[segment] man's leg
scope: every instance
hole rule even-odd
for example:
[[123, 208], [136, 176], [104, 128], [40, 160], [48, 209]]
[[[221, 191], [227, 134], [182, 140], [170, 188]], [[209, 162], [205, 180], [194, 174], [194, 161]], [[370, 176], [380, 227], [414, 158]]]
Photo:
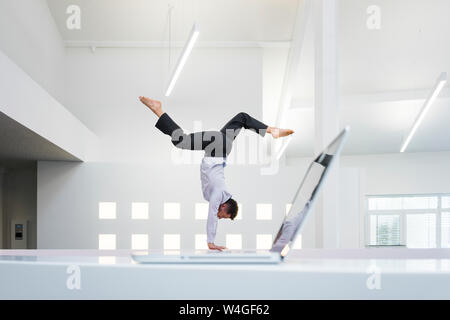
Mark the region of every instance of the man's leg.
[[173, 144], [178, 148], [188, 150], [205, 150], [207, 156], [222, 157], [223, 143], [224, 137], [222, 133], [217, 131], [206, 131], [187, 134], [179, 127], [167, 113], [163, 113], [159, 118], [155, 126], [157, 128], [163, 133], [170, 136]]
[[262, 136], [266, 134], [268, 126], [252, 117], [246, 113], [241, 112], [231, 119], [221, 130], [222, 133], [225, 134], [234, 140], [237, 136], [242, 128], [249, 129], [254, 131]]
[[274, 127], [270, 127], [256, 119], [247, 114], [248, 113], [241, 112], [231, 119], [221, 130], [222, 133], [226, 134], [234, 139], [239, 133], [242, 128], [250, 129], [256, 132], [262, 136], [265, 136], [266, 132], [271, 134], [273, 138], [278, 138], [288, 136], [295, 132], [290, 129], [282, 129]]
[[231, 152], [231, 147], [234, 140], [242, 128], [254, 130], [262, 136], [269, 132], [275, 138], [287, 136], [293, 133], [293, 130], [270, 127], [248, 115], [242, 112], [238, 114], [225, 125], [220, 132], [214, 131], [210, 131], [195, 133], [187, 135], [183, 131], [162, 109], [161, 102], [156, 100], [141, 96], [140, 101], [153, 111], [159, 119], [156, 126], [159, 129], [165, 134], [170, 135], [172, 139], [172, 143], [179, 148], [191, 150], [205, 150], [206, 156], [225, 157]]
[[191, 150], [204, 150], [206, 156], [219, 157], [226, 157], [225, 146], [225, 135], [217, 131], [208, 131], [189, 134], [185, 134], [183, 130], [173, 121], [169, 115], [162, 110], [161, 102], [159, 101], [142, 96], [138, 98], [144, 104], [159, 118], [155, 126], [163, 133], [170, 136], [173, 144], [180, 149]]
[[234, 140], [237, 136], [242, 128], [247, 129], [254, 131], [264, 137], [266, 133], [271, 134], [273, 138], [278, 138], [288, 136], [295, 132], [289, 129], [281, 129], [273, 127], [270, 127], [256, 119], [247, 114], [248, 113], [241, 112], [231, 119], [220, 131], [226, 136], [226, 143], [225, 141], [227, 155], [231, 152], [232, 144]]
[[225, 138], [225, 147], [224, 151], [227, 156], [229, 155], [232, 149], [233, 142], [240, 132], [242, 128], [247, 129], [254, 131], [264, 137], [267, 131], [268, 126], [252, 117], [246, 113], [242, 112], [236, 115], [229, 121], [226, 124], [221, 130], [221, 132]]

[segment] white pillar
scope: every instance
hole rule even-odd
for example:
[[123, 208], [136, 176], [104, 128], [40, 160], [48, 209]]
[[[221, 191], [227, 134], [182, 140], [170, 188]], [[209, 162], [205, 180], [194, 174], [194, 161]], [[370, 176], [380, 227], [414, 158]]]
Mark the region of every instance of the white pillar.
[[[321, 152], [328, 143], [337, 135], [339, 128], [338, 85], [338, 80], [337, 37], [337, 0], [315, 0], [313, 3], [313, 10], [315, 41], [315, 153]], [[332, 170], [329, 174], [315, 205], [315, 212], [316, 248], [337, 248], [338, 246], [338, 172], [339, 163], [335, 162]]]

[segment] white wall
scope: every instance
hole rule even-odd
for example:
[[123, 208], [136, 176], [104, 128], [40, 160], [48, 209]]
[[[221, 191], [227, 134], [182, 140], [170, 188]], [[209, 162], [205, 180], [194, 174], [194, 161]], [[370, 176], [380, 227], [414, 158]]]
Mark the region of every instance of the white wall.
[[64, 84], [63, 80], [65, 51], [62, 40], [47, 5], [46, 0], [2, 0], [0, 3], [0, 50], [10, 57], [13, 61], [27, 73], [56, 99], [61, 103], [64, 103]]
[[[366, 223], [366, 195], [399, 194], [420, 194], [443, 193], [450, 193], [450, 170], [448, 165], [450, 162], [450, 152], [437, 152], [433, 153], [412, 153], [359, 156], [349, 156], [342, 158], [345, 166], [361, 168], [361, 176], [360, 181], [361, 185], [360, 206], [360, 235], [364, 234], [364, 227]], [[361, 235], [360, 240], [360, 247], [364, 246], [365, 239]]]
[[[182, 249], [194, 249], [194, 234], [206, 234], [206, 221], [194, 219], [195, 202], [205, 202], [202, 198], [198, 165], [148, 165], [113, 163], [90, 163], [74, 164], [55, 162], [38, 162], [38, 249], [53, 248], [85, 248], [94, 249], [98, 247], [98, 233], [117, 233], [118, 249], [131, 249], [131, 233], [144, 233], [149, 234], [150, 249], [163, 249], [163, 234], [181, 234]], [[276, 176], [261, 176], [258, 167], [229, 166], [225, 169], [228, 188], [238, 202], [242, 203], [242, 220], [228, 221], [219, 221], [217, 243], [225, 243], [225, 233], [237, 233], [243, 235], [243, 247], [248, 248], [255, 248], [255, 237], [257, 233], [274, 234], [285, 213], [285, 205], [290, 202], [303, 173], [297, 168], [285, 168]], [[117, 220], [98, 220], [98, 205], [100, 201], [117, 202]], [[131, 202], [149, 202], [149, 220], [131, 220]], [[163, 202], [179, 202], [181, 206], [181, 220], [163, 220]], [[257, 221], [255, 217], [256, 203], [273, 203], [273, 221]]]
[[286, 66], [289, 52], [289, 48], [264, 48], [263, 53], [263, 121], [275, 123], [277, 119], [280, 102], [281, 93], [284, 79]]
[[[413, 153], [369, 155], [359, 155], [355, 156], [345, 155], [341, 157], [340, 192], [340, 213], [339, 224], [340, 242], [339, 247], [346, 248], [364, 247], [364, 231], [367, 195], [402, 194], [450, 193], [450, 170], [448, 166], [450, 162], [450, 152], [436, 152], [432, 153]], [[301, 158], [292, 158], [288, 160], [288, 165], [296, 165], [305, 161]]]
[[383, 194], [410, 194], [433, 193], [445, 193], [450, 192], [450, 170], [448, 165], [450, 162], [450, 152], [433, 152], [429, 153], [406, 153], [359, 156], [344, 156], [342, 160], [343, 166], [350, 167], [359, 167], [365, 169], [365, 193], [370, 195]]
[[[150, 248], [162, 248], [162, 233], [181, 233], [186, 239], [185, 248], [193, 248], [193, 233], [204, 233], [204, 221], [193, 220], [195, 202], [201, 202], [200, 185], [197, 165], [173, 166], [169, 164], [164, 165], [108, 164], [101, 163], [93, 164], [68, 165], [56, 163], [41, 162], [38, 169], [39, 175], [38, 182], [39, 248], [96, 248], [96, 236], [100, 232], [116, 232], [120, 235], [119, 248], [130, 248], [130, 233], [150, 233]], [[450, 193], [450, 152], [435, 153], [417, 153], [353, 156], [343, 156], [341, 160], [340, 181], [339, 248], [364, 247], [365, 195], [395, 194]], [[281, 221], [285, 204], [290, 202], [310, 159], [289, 159], [287, 167], [282, 167], [277, 176], [261, 176], [258, 166], [229, 166], [226, 170], [227, 184], [237, 200], [243, 202], [243, 221], [220, 223], [218, 241], [223, 242], [225, 233], [243, 233], [244, 245], [254, 247], [254, 234], [270, 232]], [[119, 220], [115, 222], [98, 221], [98, 201], [117, 201]], [[132, 201], [145, 201], [150, 203], [150, 221], [140, 222], [130, 220]], [[163, 221], [162, 216], [163, 201], [180, 201], [182, 210], [181, 221]], [[274, 222], [268, 223], [255, 220], [255, 203], [273, 202]], [[314, 216], [312, 214], [302, 234], [304, 247], [315, 247]], [[50, 232], [62, 224], [61, 235]]]
[[[67, 87], [67, 108], [101, 138], [100, 160], [128, 162], [155, 163], [164, 163], [170, 160], [170, 151], [167, 147], [168, 139], [153, 128], [156, 121], [154, 114], [139, 102], [138, 96], [145, 95], [162, 100], [164, 108], [185, 130], [194, 131], [194, 121], [201, 121], [201, 129], [220, 129], [232, 116], [241, 111], [245, 111], [258, 117], [262, 116], [262, 86], [261, 82], [262, 68], [262, 56], [261, 49], [232, 49], [198, 48], [194, 49], [184, 69], [170, 98], [166, 99], [164, 94], [169, 72], [165, 56], [166, 51], [161, 49], [97, 49], [95, 53], [87, 49], [67, 49], [66, 79]], [[157, 150], [158, 156], [154, 157]]]
[[[164, 63], [164, 49], [98, 49], [94, 54], [88, 49], [67, 49], [66, 75], [68, 108], [100, 137], [100, 156], [96, 161], [80, 164], [69, 164], [40, 162], [38, 168], [38, 248], [96, 248], [98, 232], [116, 231], [126, 236], [119, 239], [118, 248], [130, 248], [130, 232], [150, 232], [151, 248], [162, 248], [162, 238], [151, 234], [157, 232], [181, 232], [185, 235], [205, 232], [205, 221], [193, 221], [194, 202], [202, 202], [198, 164], [177, 165], [171, 159], [173, 147], [169, 137], [162, 135], [154, 126], [157, 119], [149, 110], [138, 101], [138, 96], [145, 95], [162, 100], [164, 109], [187, 131], [219, 129], [236, 113], [245, 111], [260, 119], [262, 115], [262, 50], [258, 48], [231, 49], [197, 48], [193, 52], [169, 100], [163, 97], [168, 73], [168, 65]], [[284, 207], [290, 196], [273, 193], [271, 188], [260, 186], [285, 182], [260, 175], [260, 167], [253, 165], [230, 165], [227, 169], [227, 182], [237, 201], [242, 201], [244, 215], [253, 216], [255, 203], [270, 201], [274, 203], [274, 211], [284, 214]], [[98, 201], [116, 201], [120, 212], [120, 224], [98, 221]], [[131, 201], [144, 201], [150, 203], [151, 217], [147, 222], [130, 221]], [[180, 202], [182, 207], [182, 219], [178, 223], [162, 220], [162, 207], [164, 202]], [[255, 227], [250, 219], [244, 219], [230, 229], [237, 233]], [[263, 223], [258, 230], [270, 233], [274, 230]], [[243, 244], [254, 248], [255, 239]], [[182, 242], [189, 248], [193, 248], [193, 241]], [[194, 128], [194, 121], [201, 121], [201, 127]], [[238, 140], [246, 140], [244, 133]], [[218, 241], [224, 242], [224, 234]], [[227, 231], [226, 224], [221, 231]]]

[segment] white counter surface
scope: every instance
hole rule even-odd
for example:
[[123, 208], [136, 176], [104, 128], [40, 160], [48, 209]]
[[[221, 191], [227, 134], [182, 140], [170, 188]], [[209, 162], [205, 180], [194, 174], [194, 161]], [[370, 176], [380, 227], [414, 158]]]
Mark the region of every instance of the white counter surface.
[[450, 249], [374, 249], [332, 250], [306, 249], [295, 252], [279, 265], [234, 264], [218, 264], [172, 265], [167, 264], [151, 265], [136, 264], [131, 258], [131, 251], [125, 250], [104, 251], [90, 250], [0, 250], [0, 299], [204, 299], [208, 300], [237, 299], [437, 299], [450, 299]]

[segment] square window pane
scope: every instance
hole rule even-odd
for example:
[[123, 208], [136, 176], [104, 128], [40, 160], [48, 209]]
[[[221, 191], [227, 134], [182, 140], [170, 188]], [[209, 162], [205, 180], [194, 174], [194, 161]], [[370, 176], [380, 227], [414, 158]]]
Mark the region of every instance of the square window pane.
[[272, 238], [272, 234], [257, 234], [256, 237], [256, 249], [259, 250], [267, 250], [271, 249], [273, 240]]
[[377, 216], [375, 215], [370, 215], [370, 226], [369, 224], [370, 229], [369, 234], [370, 238], [369, 243], [371, 245], [377, 245]]
[[407, 231], [406, 229], [407, 246], [409, 248], [436, 248], [436, 215], [431, 213], [429, 214], [407, 214], [406, 217], [407, 221], [406, 222]]
[[170, 220], [175, 219], [180, 219], [180, 204], [178, 203], [164, 203], [164, 219], [168, 219]]
[[207, 235], [205, 234], [196, 234], [195, 237], [195, 249], [198, 250], [203, 250], [208, 249], [207, 242]]
[[407, 197], [403, 198], [403, 209], [433, 209], [437, 208], [437, 197]]
[[164, 234], [164, 250], [180, 250], [180, 235], [178, 234]]
[[195, 219], [200, 220], [207, 220], [208, 215], [209, 205], [208, 203], [196, 203], [195, 206]]
[[256, 219], [259, 220], [271, 220], [272, 218], [272, 204], [257, 204], [256, 207]]
[[132, 240], [131, 238], [132, 245], [132, 249], [135, 250], [148, 250], [148, 235], [146, 234], [132, 234]]
[[148, 203], [142, 202], [136, 202], [132, 203], [132, 219], [148, 219], [148, 215], [149, 207]]
[[450, 196], [444, 196], [440, 199], [443, 199], [441, 200], [442, 202], [442, 208], [450, 208]]
[[376, 210], [377, 206], [377, 203], [376, 198], [369, 198], [368, 201], [368, 210]]
[[441, 242], [442, 248], [450, 248], [450, 212], [442, 212], [441, 219]]
[[372, 197], [374, 198], [369, 198], [369, 210], [397, 210], [402, 209], [402, 198], [398, 197], [390, 197], [392, 198], [386, 197]]
[[116, 235], [114, 234], [99, 234], [99, 250], [115, 250], [116, 248]]
[[114, 202], [99, 202], [99, 219], [116, 219], [116, 203]]
[[371, 220], [370, 233], [371, 245], [400, 245], [400, 215], [372, 215]]
[[242, 249], [242, 235], [240, 234], [227, 234], [226, 237], [226, 247], [229, 249], [235, 249], [239, 250]]

